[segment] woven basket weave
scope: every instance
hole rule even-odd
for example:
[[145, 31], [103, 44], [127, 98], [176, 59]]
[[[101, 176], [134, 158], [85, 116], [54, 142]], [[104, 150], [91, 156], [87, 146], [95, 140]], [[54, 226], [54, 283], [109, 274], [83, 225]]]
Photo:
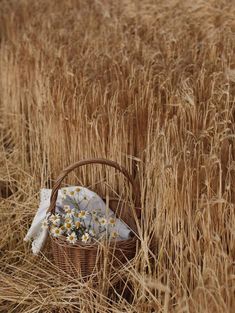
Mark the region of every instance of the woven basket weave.
[[[81, 276], [85, 278], [102, 270], [102, 264], [104, 264], [104, 259], [108, 257], [108, 261], [112, 263], [112, 268], [119, 267], [135, 256], [136, 250], [137, 240], [136, 236], [132, 233], [132, 238], [125, 240], [113, 240], [107, 243], [105, 248], [101, 248], [101, 245], [97, 243], [91, 244], [87, 244], [80, 242], [73, 245], [67, 242], [65, 236], [62, 236], [58, 238], [50, 237], [52, 252], [55, 263], [61, 270], [72, 276]], [[123, 174], [128, 180], [132, 186], [133, 192], [133, 198], [135, 205], [135, 210], [131, 209], [127, 202], [116, 199], [110, 199], [108, 204], [115, 214], [120, 218], [136, 232], [136, 225], [134, 216], [139, 219], [140, 215], [140, 208], [139, 210], [140, 195], [138, 185], [135, 184], [133, 178], [124, 167], [113, 161], [99, 158], [97, 159], [90, 159], [81, 161], [71, 165], [62, 171], [62, 172], [58, 177], [53, 187], [48, 212], [55, 213], [56, 201], [61, 184], [64, 179], [70, 172], [79, 167], [90, 164], [101, 164], [115, 168]]]

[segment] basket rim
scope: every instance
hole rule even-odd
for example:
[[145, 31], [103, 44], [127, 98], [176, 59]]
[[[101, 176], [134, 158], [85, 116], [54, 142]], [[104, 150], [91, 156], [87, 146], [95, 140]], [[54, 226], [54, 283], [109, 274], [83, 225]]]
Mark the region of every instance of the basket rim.
[[[75, 248], [88, 249], [98, 249], [99, 246], [101, 246], [101, 242], [88, 243], [84, 243], [80, 241], [74, 244], [67, 242], [66, 238], [63, 234], [59, 237], [55, 237], [49, 233], [49, 236], [52, 241], [53, 239], [53, 242], [61, 246], [72, 248], [77, 249]], [[113, 240], [107, 241], [109, 240], [104, 241], [105, 244], [108, 243], [108, 246], [113, 247], [119, 246], [121, 245], [125, 245], [132, 242], [137, 241], [138, 239], [135, 234], [131, 238], [118, 240]]]

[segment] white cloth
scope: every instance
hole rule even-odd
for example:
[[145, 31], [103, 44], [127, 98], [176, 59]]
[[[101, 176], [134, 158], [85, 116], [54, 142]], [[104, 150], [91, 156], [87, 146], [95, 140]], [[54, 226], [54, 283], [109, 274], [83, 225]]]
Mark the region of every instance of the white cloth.
[[[31, 226], [26, 235], [24, 239], [26, 241], [32, 240], [32, 252], [37, 255], [43, 248], [45, 244], [48, 234], [48, 230], [41, 227], [42, 221], [46, 218], [47, 214], [47, 210], [50, 204], [51, 189], [40, 189], [40, 204], [35, 216], [32, 222]], [[79, 204], [79, 209], [91, 212], [100, 209], [100, 211], [107, 219], [115, 215], [109, 208], [106, 208], [106, 205], [102, 199], [97, 194], [90, 190], [84, 187], [78, 186], [72, 186], [70, 187], [63, 188], [58, 192], [58, 196], [56, 204], [56, 212], [61, 212], [62, 204], [63, 191], [65, 188], [68, 193], [75, 190], [77, 188], [81, 189], [79, 192], [74, 194], [74, 198]], [[116, 219], [116, 224], [115, 229], [119, 234], [119, 239], [129, 239], [131, 231], [129, 227], [122, 221], [120, 219]], [[65, 200], [63, 198], [63, 204], [66, 204]]]

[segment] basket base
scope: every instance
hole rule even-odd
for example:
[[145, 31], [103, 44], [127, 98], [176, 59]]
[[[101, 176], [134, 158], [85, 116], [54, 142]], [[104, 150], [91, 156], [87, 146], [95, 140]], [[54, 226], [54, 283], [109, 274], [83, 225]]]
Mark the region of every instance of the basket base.
[[108, 246], [102, 246], [97, 244], [91, 245], [71, 245], [66, 243], [65, 239], [61, 239], [50, 237], [52, 252], [54, 261], [56, 266], [61, 270], [63, 274], [66, 273], [73, 277], [79, 277], [87, 280], [88, 279], [95, 276], [104, 270], [111, 271], [120, 267], [124, 265], [128, 261], [135, 257], [137, 241], [135, 237], [127, 240], [119, 241], [112, 243]]

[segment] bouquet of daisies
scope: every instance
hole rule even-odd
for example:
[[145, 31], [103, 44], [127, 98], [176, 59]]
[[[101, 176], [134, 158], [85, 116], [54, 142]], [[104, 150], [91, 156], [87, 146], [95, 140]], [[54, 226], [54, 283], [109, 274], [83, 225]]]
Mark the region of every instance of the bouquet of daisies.
[[59, 212], [55, 214], [50, 214], [43, 220], [42, 225], [43, 228], [47, 228], [52, 236], [55, 237], [65, 236], [67, 241], [72, 244], [75, 244], [79, 242], [88, 243], [96, 242], [98, 240], [104, 240], [117, 239], [119, 235], [116, 225], [116, 219], [114, 216], [102, 211], [101, 208], [94, 208], [90, 211], [86, 209], [89, 205], [89, 200], [85, 197], [87, 196], [77, 197], [80, 192], [80, 188], [70, 191], [66, 189], [62, 189], [63, 195]]

